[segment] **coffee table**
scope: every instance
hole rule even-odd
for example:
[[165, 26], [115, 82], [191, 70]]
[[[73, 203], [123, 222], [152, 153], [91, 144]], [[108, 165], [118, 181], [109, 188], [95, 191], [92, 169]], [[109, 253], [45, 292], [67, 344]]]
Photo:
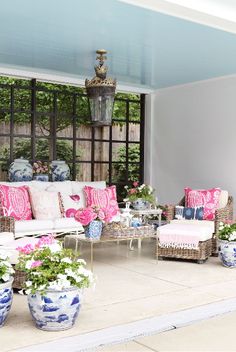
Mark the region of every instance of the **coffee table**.
[[[94, 246], [95, 244], [112, 242], [129, 241], [130, 243], [130, 248], [132, 251], [131, 245], [133, 240], [138, 240], [138, 241], [149, 238], [153, 238], [157, 239], [156, 233], [153, 229], [153, 233], [149, 235], [140, 235], [136, 237], [134, 236], [115, 237], [105, 236], [101, 236], [100, 240], [90, 239], [86, 238], [84, 234], [74, 235], [66, 235], [64, 238], [64, 247], [66, 248], [70, 246], [71, 241], [75, 242], [75, 251], [76, 255], [78, 252], [78, 248], [79, 244], [85, 243], [89, 243], [90, 245], [90, 265], [91, 271], [93, 271], [94, 251]], [[141, 250], [141, 247], [138, 246], [138, 249]]]

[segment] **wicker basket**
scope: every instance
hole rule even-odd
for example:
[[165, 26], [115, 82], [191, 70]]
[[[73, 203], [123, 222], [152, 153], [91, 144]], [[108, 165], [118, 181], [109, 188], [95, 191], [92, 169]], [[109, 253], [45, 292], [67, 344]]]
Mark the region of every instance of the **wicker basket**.
[[129, 238], [148, 237], [152, 236], [156, 233], [153, 227], [149, 225], [142, 226], [136, 227], [128, 227], [120, 223], [112, 223], [104, 226], [102, 234], [103, 237], [120, 238]]
[[24, 284], [26, 280], [26, 273], [23, 271], [18, 270], [14, 268], [15, 271], [13, 285], [13, 289], [18, 289], [18, 290], [22, 289]]

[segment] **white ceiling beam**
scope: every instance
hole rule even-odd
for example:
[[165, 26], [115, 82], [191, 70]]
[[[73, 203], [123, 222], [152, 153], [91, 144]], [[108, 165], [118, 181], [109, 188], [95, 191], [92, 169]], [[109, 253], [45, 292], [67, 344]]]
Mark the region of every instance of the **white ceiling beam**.
[[236, 34], [236, 24], [235, 22], [201, 12], [194, 9], [185, 7], [178, 4], [173, 3], [163, 0], [117, 0], [119, 1], [151, 10], [154, 11], [166, 14], [187, 20], [215, 28]]

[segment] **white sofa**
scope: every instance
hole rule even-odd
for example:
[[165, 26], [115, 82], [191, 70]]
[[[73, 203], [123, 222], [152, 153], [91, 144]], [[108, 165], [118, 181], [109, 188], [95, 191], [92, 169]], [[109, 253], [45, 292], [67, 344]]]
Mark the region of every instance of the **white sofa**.
[[[77, 233], [83, 231], [83, 228], [81, 224], [73, 218], [67, 218], [63, 217], [58, 219], [48, 220], [35, 220], [37, 219], [29, 220], [15, 220], [14, 223], [13, 230], [15, 238], [23, 237], [29, 235], [39, 235], [51, 233], [55, 234], [60, 233], [76, 232]], [[46, 182], [36, 181], [32, 181], [24, 182], [0, 182], [0, 184], [17, 187], [25, 185], [25, 186], [32, 187], [39, 190], [45, 190], [51, 192], [62, 192], [69, 195], [80, 195], [80, 200], [77, 208], [85, 207], [85, 197], [83, 191], [84, 186], [87, 185], [96, 188], [104, 189], [106, 185], [105, 181], [85, 182], [70, 181], [58, 182]]]

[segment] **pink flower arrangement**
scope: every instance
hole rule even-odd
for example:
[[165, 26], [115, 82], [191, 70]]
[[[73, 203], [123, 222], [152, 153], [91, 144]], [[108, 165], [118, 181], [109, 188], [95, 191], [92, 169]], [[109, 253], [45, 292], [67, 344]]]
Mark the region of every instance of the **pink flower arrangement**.
[[85, 208], [81, 208], [78, 210], [77, 211], [75, 215], [75, 219], [80, 222], [83, 226], [88, 226], [91, 221], [96, 220], [107, 222], [111, 221], [112, 217], [112, 215], [109, 210], [110, 209], [95, 207], [89, 207]]
[[33, 173], [36, 174], [47, 174], [49, 173], [49, 169], [48, 164], [47, 162], [37, 161], [33, 163]]
[[16, 250], [17, 250], [21, 253], [26, 255], [31, 253], [36, 249], [42, 248], [48, 246], [55, 244], [56, 242], [55, 237], [54, 239], [53, 235], [50, 235], [46, 236], [42, 236], [34, 246], [32, 244], [28, 244], [23, 247], [17, 247]]
[[31, 264], [31, 268], [35, 268], [41, 266], [43, 262], [41, 260], [37, 260], [35, 261]]

